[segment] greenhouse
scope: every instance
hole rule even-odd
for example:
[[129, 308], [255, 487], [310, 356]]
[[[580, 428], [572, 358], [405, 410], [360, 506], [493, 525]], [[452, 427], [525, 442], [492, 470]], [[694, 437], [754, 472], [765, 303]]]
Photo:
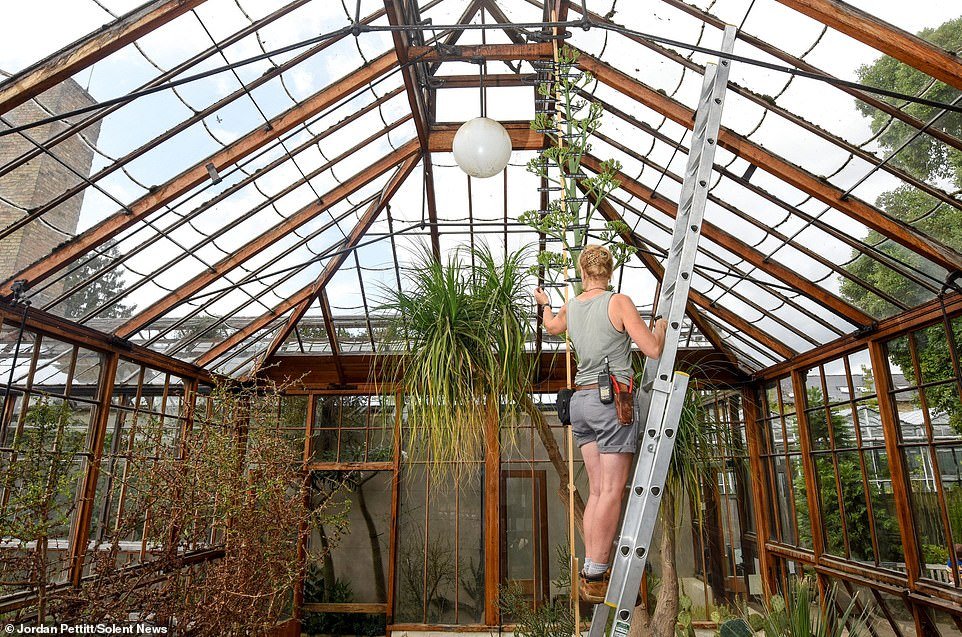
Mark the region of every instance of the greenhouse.
[[39, 0], [3, 3], [0, 38], [0, 620], [7, 634], [340, 635], [598, 637], [962, 637], [962, 10], [957, 2], [868, 0]]

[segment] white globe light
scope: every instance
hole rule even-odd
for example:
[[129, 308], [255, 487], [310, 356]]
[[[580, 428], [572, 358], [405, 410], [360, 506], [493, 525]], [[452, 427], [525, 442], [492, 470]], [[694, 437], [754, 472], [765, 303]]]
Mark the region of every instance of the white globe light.
[[509, 161], [512, 149], [511, 139], [504, 127], [497, 121], [484, 117], [480, 117], [464, 122], [454, 137], [452, 148], [456, 162], [464, 172], [473, 177], [488, 178], [502, 171]]

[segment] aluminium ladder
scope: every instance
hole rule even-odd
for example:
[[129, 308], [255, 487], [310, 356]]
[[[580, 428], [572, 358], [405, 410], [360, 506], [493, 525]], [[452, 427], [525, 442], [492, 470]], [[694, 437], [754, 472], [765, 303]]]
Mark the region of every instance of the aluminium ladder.
[[[668, 308], [666, 316], [668, 326], [663, 354], [657, 361], [648, 359], [635, 403], [635, 417], [639, 422], [641, 440], [621, 530], [613, 560], [611, 577], [604, 603], [595, 605], [589, 637], [606, 636], [611, 610], [615, 611], [611, 632], [612, 637], [625, 637], [628, 633], [659, 509], [688, 383], [688, 375], [673, 370], [680, 338], [680, 331], [687, 305], [691, 279], [707, 198], [715, 150], [730, 68], [730, 59], [720, 59], [719, 64], [706, 64], [701, 94], [693, 127], [693, 136], [663, 279], [658, 309]], [[731, 54], [737, 29], [729, 25], [724, 30], [722, 52]]]

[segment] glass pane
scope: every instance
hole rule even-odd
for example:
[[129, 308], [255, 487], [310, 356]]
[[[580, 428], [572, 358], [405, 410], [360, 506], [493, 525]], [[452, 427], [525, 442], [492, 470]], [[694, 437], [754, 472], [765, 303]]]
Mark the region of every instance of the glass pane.
[[919, 540], [920, 551], [923, 564], [923, 575], [928, 571], [939, 570], [944, 567], [948, 558], [948, 546], [937, 493], [934, 472], [928, 450], [923, 447], [910, 447], [905, 449], [906, 464], [912, 492], [913, 515]]
[[845, 523], [849, 546], [850, 557], [855, 560], [871, 562], [875, 561], [872, 539], [872, 518], [869, 514], [868, 501], [866, 497], [860, 460], [857, 452], [845, 452], [837, 455], [836, 459], [842, 502], [845, 514]]
[[855, 447], [857, 442], [854, 429], [852, 409], [850, 405], [846, 404], [831, 408], [831, 424], [835, 449], [843, 449]]
[[769, 418], [780, 414], [778, 392], [777, 387], [773, 384], [766, 387], [764, 395], [765, 399], [765, 405], [767, 412]]
[[780, 419], [776, 418], [767, 422], [771, 445], [770, 453], [784, 453], [785, 449], [785, 444], [784, 440], [785, 436], [783, 429], [783, 424]]
[[925, 399], [932, 428], [933, 439], [936, 441], [957, 440], [962, 429], [962, 404], [959, 399], [959, 390], [957, 382], [953, 381], [948, 383], [927, 387], [922, 390]]
[[921, 408], [917, 390], [910, 390], [894, 393], [893, 398], [896, 405], [900, 436], [903, 443], [915, 443], [928, 440], [928, 434], [925, 425], [925, 413]]
[[[831, 456], [827, 455], [819, 455], [814, 458], [814, 464], [817, 477], [818, 496], [821, 508], [823, 533], [826, 552], [842, 557], [846, 556], [845, 542], [842, 517], [839, 513], [838, 491], [835, 472]], [[803, 518], [807, 520], [807, 506], [800, 501], [797, 505], [799, 518], [799, 525], [802, 526]], [[797, 478], [796, 485], [800, 486]]]
[[[425, 517], [426, 497], [424, 472], [419, 470], [404, 471], [402, 476], [397, 535], [398, 541], [396, 575], [395, 620], [400, 623], [422, 623], [426, 621], [428, 601], [425, 597]], [[438, 573], [447, 568], [449, 564], [434, 564], [428, 562], [429, 575], [432, 581], [438, 580]], [[449, 576], [446, 582], [448, 588], [452, 583]]]
[[872, 370], [870, 357], [867, 350], [863, 350], [847, 356], [852, 379], [854, 398], [863, 398], [872, 395], [876, 393], [874, 375]]
[[807, 548], [812, 548], [811, 521], [808, 512], [808, 501], [806, 495], [805, 479], [800, 456], [789, 456], [789, 466], [790, 474], [793, 478], [793, 495], [797, 518], [798, 545]]
[[798, 418], [796, 414], [785, 415], [786, 442], [789, 451], [800, 451], [800, 437], [798, 425]]
[[820, 368], [816, 367], [804, 374], [805, 382], [807, 405], [809, 408], [824, 404], [824, 398], [821, 379]]
[[855, 404], [856, 417], [858, 422], [859, 433], [862, 447], [883, 447], [885, 443], [877, 399], [871, 398]]
[[831, 448], [830, 432], [824, 408], [817, 408], [807, 413], [810, 443], [813, 450], [826, 450]]
[[914, 336], [923, 383], [929, 383], [953, 378], [953, 369], [943, 322], [939, 323], [915, 332]]
[[892, 388], [896, 390], [919, 385], [916, 377], [909, 348], [908, 336], [903, 336], [885, 343], [892, 375]]
[[873, 450], [864, 453], [865, 468], [872, 500], [872, 514], [879, 554], [878, 559], [881, 566], [895, 570], [904, 571], [904, 556], [896, 513], [896, 508], [892, 488], [887, 455], [884, 450]]
[[781, 530], [779, 539], [785, 544], [796, 544], [796, 539], [793, 508], [795, 504], [790, 500], [793, 496], [788, 476], [786, 461], [783, 456], [773, 457], [775, 473], [774, 477], [775, 481], [776, 504], [778, 516], [778, 521]]

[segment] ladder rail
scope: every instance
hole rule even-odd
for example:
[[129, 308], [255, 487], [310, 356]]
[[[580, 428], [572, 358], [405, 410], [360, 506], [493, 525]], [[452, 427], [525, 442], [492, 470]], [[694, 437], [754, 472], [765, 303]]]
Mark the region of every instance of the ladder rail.
[[[613, 558], [611, 579], [604, 603], [595, 606], [589, 637], [604, 637], [611, 610], [615, 611], [612, 635], [627, 635], [636, 597], [644, 570], [674, 447], [675, 435], [682, 411], [688, 383], [688, 375], [673, 371], [679, 345], [681, 324], [684, 318], [705, 208], [731, 62], [722, 58], [718, 64], [707, 64], [693, 130], [693, 138], [666, 264], [658, 308], [668, 308], [666, 318], [668, 322], [664, 351], [659, 359], [646, 361], [641, 387], [636, 397], [635, 414], [641, 427], [641, 440], [617, 547]], [[736, 29], [730, 25], [725, 28], [722, 51], [729, 53], [733, 51]]]

